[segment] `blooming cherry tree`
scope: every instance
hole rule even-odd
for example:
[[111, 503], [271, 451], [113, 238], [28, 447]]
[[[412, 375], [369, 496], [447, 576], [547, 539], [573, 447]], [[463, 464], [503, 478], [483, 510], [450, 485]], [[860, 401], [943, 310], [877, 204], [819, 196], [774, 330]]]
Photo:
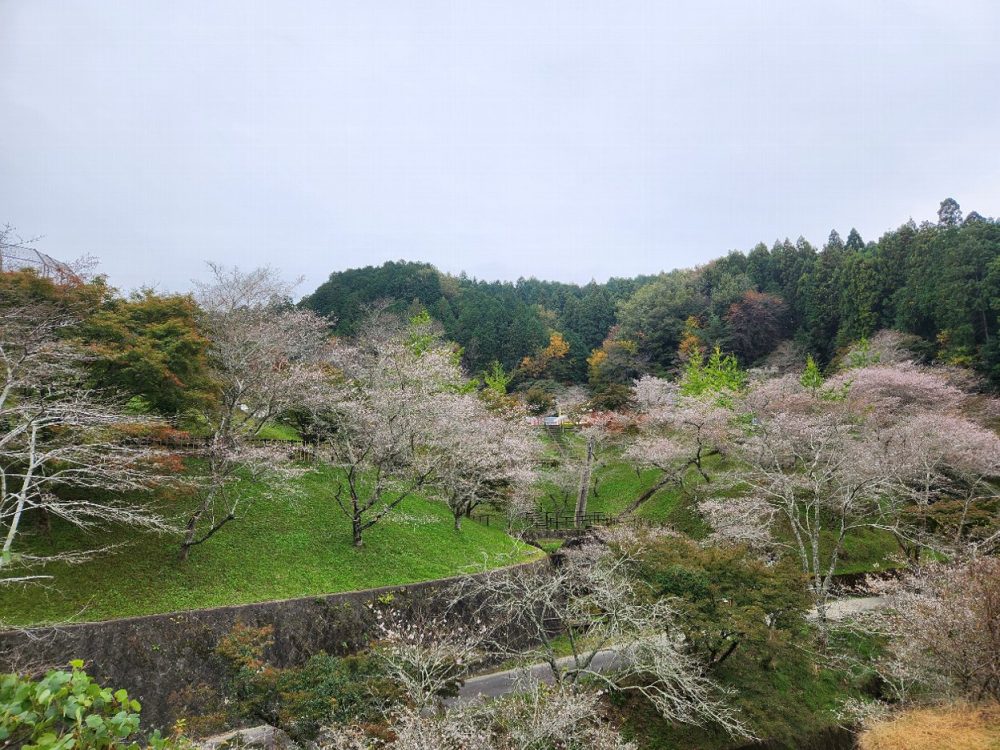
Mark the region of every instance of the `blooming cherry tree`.
[[289, 452], [279, 447], [259, 445], [253, 442], [265, 425], [295, 408], [315, 402], [323, 391], [325, 380], [319, 362], [328, 323], [315, 314], [292, 307], [287, 303], [293, 286], [284, 282], [273, 270], [265, 268], [248, 272], [211, 265], [213, 281], [198, 286], [198, 300], [203, 312], [203, 327], [209, 340], [208, 357], [217, 396], [199, 414], [210, 433], [205, 454], [207, 468], [198, 503], [188, 517], [179, 558], [186, 560], [194, 547], [207, 541], [235, 518], [246, 494], [236, 490], [240, 476], [264, 479], [274, 492], [280, 491], [286, 479], [300, 472], [289, 459]]
[[434, 438], [428, 449], [434, 453], [434, 473], [428, 488], [445, 501], [452, 513], [456, 531], [460, 530], [462, 519], [470, 515], [475, 508], [487, 502], [510, 510], [518, 505], [518, 499], [529, 491], [535, 479], [535, 463], [539, 447], [536, 432], [528, 428], [516, 412], [493, 409], [476, 394], [444, 392], [433, 397], [432, 410]]
[[705, 462], [707, 458], [720, 452], [725, 444], [733, 416], [731, 411], [718, 403], [711, 393], [697, 396], [685, 395], [674, 383], [658, 378], [646, 376], [636, 382], [635, 393], [641, 416], [637, 423], [639, 434], [626, 448], [625, 456], [639, 466], [657, 469], [660, 474], [654, 484], [637, 497], [625, 512], [632, 513], [662, 488], [672, 484], [683, 485], [688, 471], [694, 468], [706, 483], [711, 481]]
[[[354, 342], [342, 342], [333, 349], [328, 362], [336, 374], [327, 393], [314, 410], [322, 443], [321, 458], [340, 470], [331, 489], [334, 503], [351, 520], [353, 545], [362, 547], [364, 531], [374, 526], [401, 503], [421, 490], [430, 489], [439, 469], [444, 470], [452, 459], [447, 450], [455, 447], [456, 419], [468, 414], [469, 403], [456, 397], [470, 387], [459, 365], [457, 351], [444, 343], [427, 318], [416, 318], [407, 326], [381, 313], [370, 320]], [[457, 480], [444, 484], [463, 513], [477, 490]]]

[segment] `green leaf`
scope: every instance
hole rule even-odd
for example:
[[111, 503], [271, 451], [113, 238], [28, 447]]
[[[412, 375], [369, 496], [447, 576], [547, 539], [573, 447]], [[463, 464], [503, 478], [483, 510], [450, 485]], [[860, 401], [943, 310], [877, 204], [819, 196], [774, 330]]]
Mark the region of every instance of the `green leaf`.
[[92, 729], [96, 729], [104, 725], [104, 719], [100, 716], [96, 714], [90, 714], [86, 717], [85, 722], [88, 727]]

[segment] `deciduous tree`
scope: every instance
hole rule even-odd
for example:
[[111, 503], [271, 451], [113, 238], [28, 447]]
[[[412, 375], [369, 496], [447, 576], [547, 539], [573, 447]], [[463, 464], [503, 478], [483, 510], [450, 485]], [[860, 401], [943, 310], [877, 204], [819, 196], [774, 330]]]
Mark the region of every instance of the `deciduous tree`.
[[[321, 457], [340, 470], [332, 488], [332, 500], [351, 521], [353, 545], [362, 546], [364, 531], [376, 524], [407, 498], [430, 486], [438, 467], [446, 460], [446, 447], [458, 428], [453, 422], [458, 404], [468, 404], [452, 397], [471, 388], [460, 367], [458, 351], [444, 342], [428, 318], [416, 318], [406, 326], [389, 316], [379, 313], [370, 319], [354, 342], [342, 342], [332, 350], [330, 363], [336, 372], [334, 383], [316, 410], [322, 441]], [[469, 497], [463, 488], [461, 502]]]
[[[745, 725], [725, 702], [725, 690], [708, 678], [685, 648], [673, 623], [671, 608], [665, 600], [647, 601], [637, 592], [638, 583], [629, 576], [630, 558], [593, 544], [565, 553], [554, 571], [523, 568], [483, 574], [467, 579], [456, 587], [453, 597], [455, 606], [467, 606], [471, 602], [480, 608], [485, 646], [498, 658], [545, 662], [556, 685], [571, 687], [591, 683], [612, 689], [642, 693], [667, 719], [696, 724], [715, 723], [736, 736], [748, 735]], [[512, 645], [510, 633], [520, 633], [537, 647], [524, 653]], [[569, 643], [570, 663], [561, 662], [555, 639], [561, 634]], [[597, 656], [611, 657], [610, 663], [598, 668]]]
[[127, 414], [114, 396], [88, 389], [84, 352], [61, 336], [63, 331], [78, 324], [79, 320], [52, 303], [42, 302], [6, 306], [0, 319], [0, 534], [0, 585], [52, 577], [37, 570], [52, 560], [81, 560], [86, 554], [44, 555], [18, 547], [26, 519], [36, 516], [56, 517], [81, 528], [93, 528], [105, 524], [123, 524], [154, 531], [166, 531], [171, 527], [149, 504], [144, 491], [153, 488], [160, 474], [156, 451], [134, 445], [129, 438], [145, 426], [145, 421]]
[[209, 341], [207, 354], [214, 398], [197, 413], [209, 433], [205, 455], [207, 469], [198, 503], [187, 519], [179, 557], [187, 560], [192, 548], [207, 541], [236, 517], [245, 495], [236, 488], [240, 476], [266, 480], [273, 492], [281, 492], [282, 481], [296, 471], [286, 450], [253, 442], [264, 426], [292, 409], [317, 402], [325, 389], [324, 372], [318, 366], [328, 323], [314, 313], [289, 306], [288, 299], [292, 288], [272, 269], [262, 268], [247, 272], [211, 264], [212, 282], [198, 285], [197, 297], [202, 310], [202, 327]]

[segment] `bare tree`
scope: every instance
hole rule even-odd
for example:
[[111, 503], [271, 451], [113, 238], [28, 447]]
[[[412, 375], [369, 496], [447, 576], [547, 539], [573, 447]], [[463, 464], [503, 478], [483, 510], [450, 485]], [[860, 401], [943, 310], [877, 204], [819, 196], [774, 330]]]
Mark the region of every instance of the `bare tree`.
[[[515, 694], [487, 702], [451, 709], [436, 715], [413, 709], [400, 709], [390, 719], [390, 728], [395, 739], [391, 747], [401, 750], [551, 750], [566, 748], [588, 748], [592, 750], [635, 750], [636, 746], [624, 740], [616, 730], [601, 718], [601, 696], [598, 690], [546, 685], [535, 680], [523, 679], [515, 688]], [[319, 750], [371, 750], [385, 746], [362, 727], [329, 727], [318, 740]]]
[[144, 421], [126, 414], [114, 397], [87, 388], [83, 354], [61, 334], [79, 321], [51, 303], [29, 303], [5, 308], [0, 323], [0, 534], [0, 584], [20, 583], [52, 577], [35, 571], [53, 560], [83, 560], [85, 553], [67, 553], [51, 556], [19, 552], [16, 544], [23, 533], [26, 516], [41, 513], [86, 529], [99, 524], [125, 524], [156, 531], [166, 531], [170, 525], [139, 497], [159, 480], [156, 452], [130, 444], [129, 436], [142, 427]]
[[205, 542], [236, 517], [243, 495], [234, 489], [240, 476], [268, 480], [274, 491], [280, 490], [281, 481], [294, 472], [286, 450], [252, 443], [265, 425], [294, 408], [317, 402], [325, 386], [325, 375], [319, 364], [328, 322], [313, 313], [293, 308], [288, 302], [292, 286], [282, 281], [274, 270], [266, 268], [245, 272], [212, 264], [213, 282], [198, 285], [197, 297], [203, 313], [203, 326], [209, 340], [208, 355], [217, 398], [199, 414], [209, 431], [206, 478], [199, 502], [187, 520], [179, 557], [186, 561], [193, 547]]
[[[696, 660], [685, 652], [682, 634], [671, 627], [672, 613], [666, 601], [644, 599], [627, 572], [630, 559], [595, 544], [565, 553], [554, 570], [523, 568], [483, 574], [465, 580], [454, 589], [454, 606], [477, 606], [486, 649], [499, 659], [515, 659], [520, 663], [543, 662], [557, 685], [569, 687], [590, 684], [642, 694], [668, 719], [701, 725], [714, 722], [735, 736], [749, 736], [748, 729], [725, 702], [726, 691], [705, 675]], [[570, 658], [562, 658], [555, 645], [560, 635], [569, 642]], [[535, 645], [523, 652], [512, 633]]]
[[442, 615], [431, 615], [421, 612], [377, 611], [376, 618], [379, 634], [372, 652], [383, 664], [390, 678], [402, 687], [411, 703], [421, 709], [434, 706], [445, 696], [455, 693], [459, 684], [479, 658], [482, 635], [476, 624], [471, 627]]

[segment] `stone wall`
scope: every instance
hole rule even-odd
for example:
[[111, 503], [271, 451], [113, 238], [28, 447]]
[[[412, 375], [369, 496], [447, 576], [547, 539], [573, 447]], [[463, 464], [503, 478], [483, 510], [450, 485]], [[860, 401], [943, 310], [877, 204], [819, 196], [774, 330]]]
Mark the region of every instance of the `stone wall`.
[[[444, 604], [443, 591], [458, 579], [452, 578], [407, 585], [323, 596], [318, 596], [28, 630], [0, 632], [0, 672], [10, 671], [22, 664], [65, 665], [72, 659], [84, 659], [88, 670], [101, 684], [125, 689], [143, 704], [143, 726], [169, 728], [178, 715], [180, 695], [203, 686], [219, 691], [224, 679], [224, 664], [215, 654], [216, 644], [238, 624], [255, 627], [272, 626], [274, 643], [267, 655], [269, 662], [278, 667], [297, 666], [319, 651], [341, 655], [358, 652], [371, 641], [373, 634], [373, 606], [404, 611], [417, 609], [440, 612]], [[549, 565], [546, 559], [511, 568], [512, 572], [524, 567]]]

